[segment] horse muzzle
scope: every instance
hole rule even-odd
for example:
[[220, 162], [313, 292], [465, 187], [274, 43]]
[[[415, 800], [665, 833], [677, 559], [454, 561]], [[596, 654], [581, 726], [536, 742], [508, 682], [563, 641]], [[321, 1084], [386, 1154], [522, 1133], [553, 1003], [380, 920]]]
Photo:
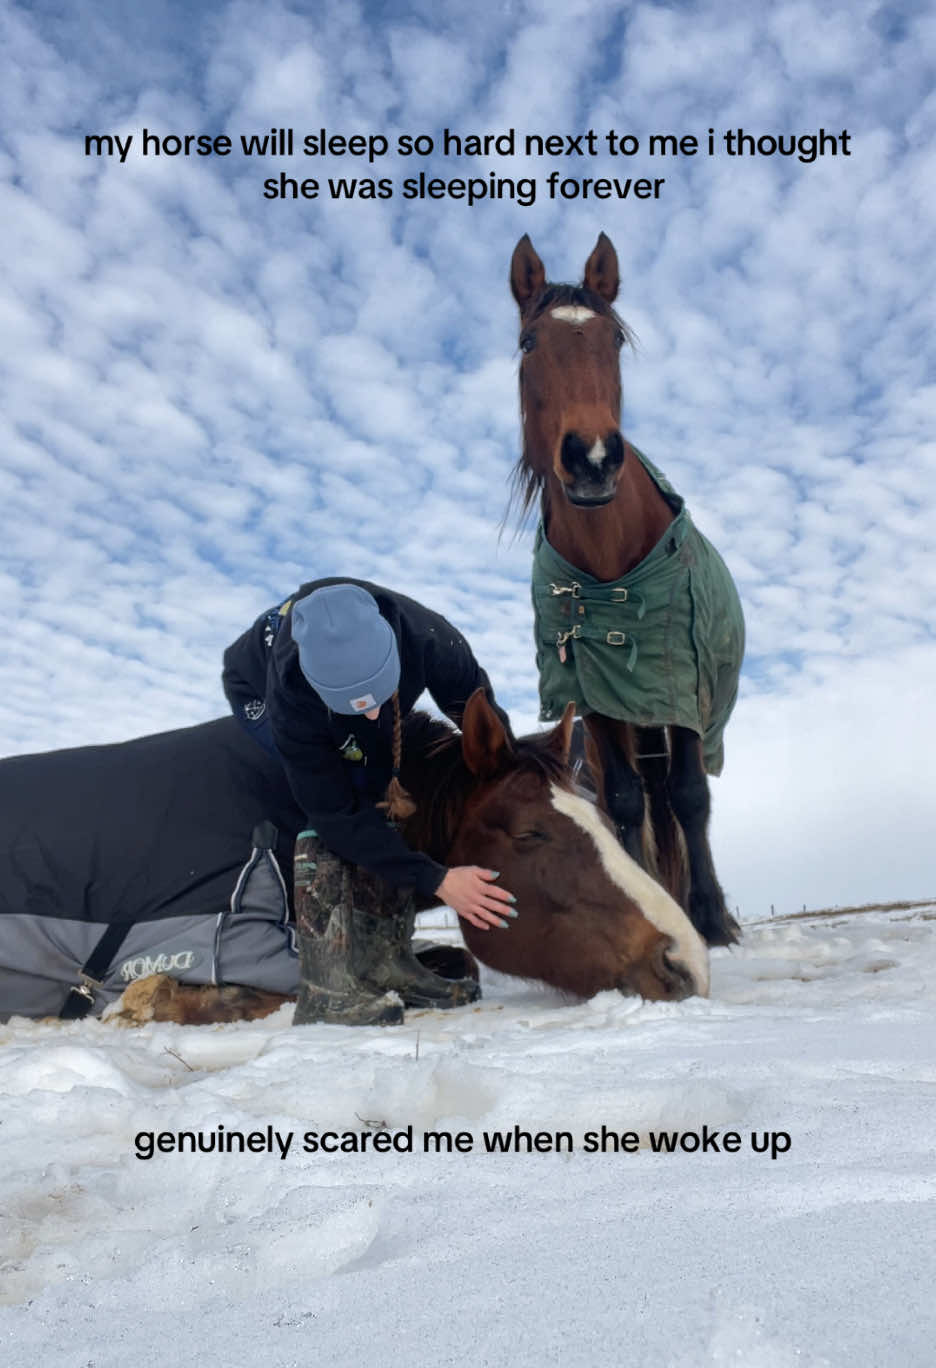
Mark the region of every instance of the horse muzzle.
[[637, 967], [618, 986], [619, 990], [626, 995], [636, 992], [646, 999], [653, 1001], [680, 1001], [695, 995], [707, 997], [709, 990], [707, 973], [696, 974], [682, 957], [672, 938], [665, 937], [646, 962]]
[[596, 507], [609, 503], [616, 495], [618, 477], [624, 458], [624, 444], [620, 431], [612, 430], [603, 437], [597, 436], [590, 441], [577, 432], [566, 432], [561, 441], [557, 474], [567, 499], [577, 507]]

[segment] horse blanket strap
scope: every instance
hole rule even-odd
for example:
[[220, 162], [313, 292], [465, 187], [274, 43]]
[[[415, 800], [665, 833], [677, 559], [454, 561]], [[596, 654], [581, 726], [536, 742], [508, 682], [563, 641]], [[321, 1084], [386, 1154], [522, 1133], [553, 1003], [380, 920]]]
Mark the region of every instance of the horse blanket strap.
[[705, 769], [716, 776], [723, 768], [723, 731], [735, 703], [744, 648], [744, 622], [739, 596], [725, 564], [713, 546], [694, 526], [684, 502], [664, 477], [636, 448], [631, 447], [677, 515], [645, 559], [619, 580], [607, 584], [572, 566], [550, 545], [541, 524], [535, 539], [532, 584], [537, 660], [540, 678], [541, 721], [556, 720], [571, 699], [582, 716], [592, 713], [642, 726], [678, 725], [694, 731], [702, 738]]
[[94, 994], [103, 988], [102, 981], [134, 923], [129, 920], [110, 922], [79, 972], [79, 983], [71, 987], [59, 1015], [61, 1020], [79, 1020], [86, 1016], [94, 1007]]

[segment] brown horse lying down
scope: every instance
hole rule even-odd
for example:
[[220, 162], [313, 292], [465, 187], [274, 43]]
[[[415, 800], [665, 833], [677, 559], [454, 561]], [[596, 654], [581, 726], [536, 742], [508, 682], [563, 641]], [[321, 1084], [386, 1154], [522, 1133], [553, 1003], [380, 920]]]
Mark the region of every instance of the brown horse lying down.
[[[403, 832], [411, 845], [450, 865], [473, 864], [500, 870], [503, 885], [516, 895], [519, 916], [506, 931], [482, 931], [465, 923], [461, 928], [470, 951], [496, 971], [543, 982], [582, 999], [609, 988], [669, 1002], [708, 992], [708, 964], [706, 946], [678, 905], [620, 846], [606, 816], [576, 792], [568, 760], [574, 709], [570, 706], [553, 731], [512, 742], [480, 690], [468, 701], [461, 735], [445, 724], [415, 713], [407, 722], [401, 779], [418, 806]], [[235, 986], [199, 988], [156, 976], [132, 985], [116, 1006], [116, 1020], [133, 1023], [150, 1020], [198, 1023], [258, 1018], [290, 1000], [279, 995]]]

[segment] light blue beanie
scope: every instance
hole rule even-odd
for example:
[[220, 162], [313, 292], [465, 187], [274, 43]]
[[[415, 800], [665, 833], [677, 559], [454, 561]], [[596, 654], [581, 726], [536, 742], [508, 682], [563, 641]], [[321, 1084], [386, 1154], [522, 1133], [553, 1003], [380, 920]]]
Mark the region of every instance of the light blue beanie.
[[292, 636], [298, 648], [299, 662], [304, 677], [331, 710], [343, 714], [361, 713], [382, 705], [393, 695], [399, 683], [400, 661], [396, 640], [390, 624], [382, 617], [374, 597], [356, 584], [338, 584], [320, 588], [295, 602], [292, 609]]

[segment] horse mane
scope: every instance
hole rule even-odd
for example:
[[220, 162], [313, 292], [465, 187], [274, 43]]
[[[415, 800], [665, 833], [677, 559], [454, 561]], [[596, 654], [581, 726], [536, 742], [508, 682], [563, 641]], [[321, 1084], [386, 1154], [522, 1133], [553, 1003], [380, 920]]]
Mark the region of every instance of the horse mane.
[[[404, 721], [402, 781], [416, 804], [416, 812], [403, 826], [404, 837], [410, 846], [443, 863], [460, 824], [467, 800], [482, 781], [468, 769], [462, 754], [461, 734], [448, 723], [418, 711], [410, 714]], [[545, 732], [514, 739], [501, 773], [535, 773], [549, 782], [569, 784], [570, 772], [566, 761], [549, 746], [550, 733]]]
[[[587, 307], [598, 314], [612, 319], [621, 331], [625, 342], [633, 351], [636, 347], [636, 335], [615, 310], [602, 296], [582, 285], [547, 282], [543, 289], [531, 302], [522, 319], [523, 329], [527, 328], [550, 308], [568, 305]], [[502, 527], [506, 526], [512, 510], [516, 505], [519, 509], [518, 530], [522, 527], [536, 499], [544, 491], [545, 477], [531, 467], [524, 441], [524, 447], [510, 475], [510, 493]], [[525, 433], [525, 414], [523, 408], [522, 376], [518, 373], [522, 425]]]

